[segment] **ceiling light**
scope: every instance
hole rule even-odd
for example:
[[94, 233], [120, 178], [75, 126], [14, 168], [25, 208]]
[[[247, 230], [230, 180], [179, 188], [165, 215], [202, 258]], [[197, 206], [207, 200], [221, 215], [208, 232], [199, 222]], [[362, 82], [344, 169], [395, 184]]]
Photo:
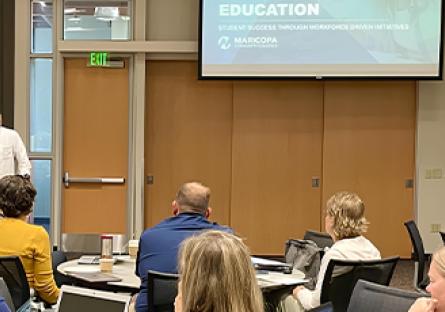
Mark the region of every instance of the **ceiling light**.
[[64, 8], [64, 13], [66, 14], [70, 14], [78, 12], [77, 11], [77, 9], [75, 8], [66, 8], [65, 10]]
[[96, 7], [95, 9], [94, 16], [98, 18], [110, 18], [115, 19], [113, 18], [119, 17], [119, 8], [117, 7]]

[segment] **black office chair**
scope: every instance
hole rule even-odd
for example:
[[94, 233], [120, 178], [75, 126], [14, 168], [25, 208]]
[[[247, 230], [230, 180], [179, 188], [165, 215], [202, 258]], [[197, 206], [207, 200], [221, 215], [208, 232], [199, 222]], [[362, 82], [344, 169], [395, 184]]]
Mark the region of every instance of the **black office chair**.
[[352, 294], [347, 312], [373, 312], [377, 311], [394, 312], [407, 312], [416, 299], [423, 296], [420, 292], [413, 292], [380, 285], [370, 282], [362, 280], [359, 280], [356, 285]]
[[30, 291], [25, 272], [22, 264], [18, 256], [2, 256], [0, 259], [0, 277], [2, 277], [6, 284], [8, 288], [11, 295], [14, 306], [16, 310], [20, 307], [27, 301], [30, 299]]
[[72, 283], [70, 279], [66, 276], [58, 272], [57, 269], [58, 265], [59, 265], [67, 261], [67, 259], [66, 254], [62, 251], [53, 251], [51, 257], [52, 255], [52, 268], [55, 282], [59, 288], [63, 285], [71, 285]]
[[359, 279], [370, 281], [383, 285], [389, 285], [392, 276], [399, 257], [393, 257], [379, 260], [354, 261], [346, 260], [330, 260], [323, 281], [320, 299], [320, 303], [332, 302], [335, 312], [346, 312], [355, 285]]
[[413, 251], [413, 259], [416, 264], [414, 281], [414, 285], [417, 290], [424, 293], [426, 288], [429, 283], [429, 279], [426, 273], [428, 265], [428, 258], [425, 252], [423, 242], [416, 224], [413, 220], [411, 220], [404, 223], [410, 237], [412, 245]]
[[331, 247], [334, 243], [330, 235], [326, 233], [311, 230], [307, 230], [304, 235], [303, 239], [307, 240], [311, 240], [315, 242], [318, 247], [323, 249], [327, 247]]
[[176, 274], [165, 273], [154, 271], [149, 270], [147, 277], [147, 295], [148, 311], [155, 312], [174, 312], [174, 301], [177, 294], [178, 275]]
[[441, 236], [444, 246], [445, 244], [445, 232], [439, 232]]
[[13, 303], [11, 295], [7, 286], [5, 282], [1, 276], [0, 279], [0, 296], [4, 298], [5, 302], [11, 311], [11, 312], [15, 312], [15, 308]]

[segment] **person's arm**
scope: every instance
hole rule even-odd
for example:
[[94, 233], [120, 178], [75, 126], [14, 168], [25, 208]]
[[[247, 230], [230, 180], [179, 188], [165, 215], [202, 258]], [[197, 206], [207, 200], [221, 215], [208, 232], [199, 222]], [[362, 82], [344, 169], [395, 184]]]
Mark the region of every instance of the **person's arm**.
[[16, 173], [23, 176], [32, 174], [31, 173], [31, 164], [27, 155], [26, 149], [25, 146], [18, 133], [14, 131], [15, 136], [14, 141], [13, 149], [14, 157], [17, 161], [17, 168]]
[[34, 288], [38, 295], [45, 301], [51, 304], [57, 303], [56, 302], [60, 292], [54, 280], [50, 252], [50, 244], [49, 237], [47, 233], [43, 228], [39, 228], [38, 236], [36, 242], [34, 260]]

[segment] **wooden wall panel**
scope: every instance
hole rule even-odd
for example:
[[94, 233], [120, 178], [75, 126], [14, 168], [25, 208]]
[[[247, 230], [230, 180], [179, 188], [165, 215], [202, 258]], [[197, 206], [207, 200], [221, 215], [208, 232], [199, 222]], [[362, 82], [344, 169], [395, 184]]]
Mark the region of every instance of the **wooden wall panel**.
[[414, 178], [415, 107], [416, 91], [415, 82], [394, 82], [390, 81], [372, 82], [329, 82], [325, 84], [324, 142], [323, 157], [323, 206], [334, 191], [349, 190], [357, 192], [365, 202], [367, 217], [371, 223], [368, 235], [385, 256], [397, 254], [404, 257], [410, 257], [410, 243], [403, 222], [413, 217], [413, 188], [405, 188], [405, 180]]
[[154, 184], [145, 186], [145, 226], [151, 226], [172, 214], [171, 203], [175, 196], [177, 190], [182, 183], [190, 181], [199, 181], [210, 187], [212, 192], [210, 203], [214, 212], [211, 219], [222, 224], [229, 224], [231, 176], [232, 97], [232, 83], [224, 81], [197, 81], [197, 66], [196, 62], [178, 61], [147, 61], [146, 97], [145, 162], [145, 174], [154, 176]]
[[246, 241], [254, 254], [271, 255], [283, 254], [285, 240], [292, 238], [301, 238], [306, 229], [320, 229], [320, 189], [311, 187], [311, 177], [321, 175], [322, 137], [322, 114], [323, 96], [322, 85], [318, 83], [278, 82], [235, 82], [234, 87], [234, 116], [232, 170], [231, 225]]

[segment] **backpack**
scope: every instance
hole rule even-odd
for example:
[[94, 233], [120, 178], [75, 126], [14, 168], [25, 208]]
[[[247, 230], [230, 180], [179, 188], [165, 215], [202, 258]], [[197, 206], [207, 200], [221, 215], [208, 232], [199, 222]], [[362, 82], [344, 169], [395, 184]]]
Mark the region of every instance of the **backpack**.
[[305, 286], [313, 291], [317, 282], [317, 277], [320, 267], [320, 252], [322, 249], [317, 246], [314, 241], [308, 240], [301, 240], [291, 239], [286, 241], [285, 250], [285, 262], [292, 265], [293, 268], [299, 270], [305, 274], [305, 278], [309, 280]]

